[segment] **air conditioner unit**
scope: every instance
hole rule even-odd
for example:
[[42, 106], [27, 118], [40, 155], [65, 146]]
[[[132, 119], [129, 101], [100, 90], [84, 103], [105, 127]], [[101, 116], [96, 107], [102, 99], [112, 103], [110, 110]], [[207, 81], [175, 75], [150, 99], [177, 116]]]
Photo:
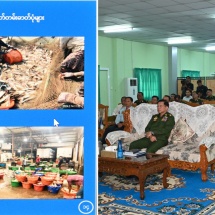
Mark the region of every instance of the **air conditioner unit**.
[[137, 100], [138, 87], [137, 86], [137, 78], [125, 78], [125, 96], [132, 97], [134, 102], [136, 100]]

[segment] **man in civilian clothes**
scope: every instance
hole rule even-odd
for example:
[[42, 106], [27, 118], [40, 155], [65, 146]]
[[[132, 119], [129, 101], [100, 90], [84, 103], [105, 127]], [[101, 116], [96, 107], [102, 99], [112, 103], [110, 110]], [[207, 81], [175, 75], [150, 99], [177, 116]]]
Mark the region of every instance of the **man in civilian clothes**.
[[126, 97], [125, 102], [125, 106], [122, 107], [117, 115], [115, 120], [115, 124], [113, 125], [111, 125], [105, 129], [104, 133], [101, 140], [102, 144], [106, 144], [106, 141], [105, 141], [107, 134], [114, 131], [123, 130], [124, 128], [124, 123], [123, 125], [124, 120], [123, 113], [126, 109], [130, 109], [134, 107], [132, 107], [133, 99], [130, 97]]

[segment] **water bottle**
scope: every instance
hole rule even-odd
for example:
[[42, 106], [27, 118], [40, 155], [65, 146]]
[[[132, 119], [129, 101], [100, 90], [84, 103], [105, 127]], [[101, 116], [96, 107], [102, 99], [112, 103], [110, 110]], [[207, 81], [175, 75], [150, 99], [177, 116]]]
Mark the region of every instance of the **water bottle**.
[[117, 153], [117, 157], [118, 159], [122, 159], [123, 157], [123, 152], [122, 145], [122, 141], [120, 140], [118, 140], [118, 144]]

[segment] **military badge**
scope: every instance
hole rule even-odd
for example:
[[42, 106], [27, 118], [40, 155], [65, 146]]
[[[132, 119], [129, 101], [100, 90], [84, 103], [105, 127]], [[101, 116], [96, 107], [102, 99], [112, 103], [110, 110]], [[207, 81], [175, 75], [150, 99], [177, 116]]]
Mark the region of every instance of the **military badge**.
[[157, 121], [158, 117], [156, 115], [153, 120], [153, 121]]
[[168, 118], [166, 114], [165, 114], [161, 121], [162, 121], [166, 122]]

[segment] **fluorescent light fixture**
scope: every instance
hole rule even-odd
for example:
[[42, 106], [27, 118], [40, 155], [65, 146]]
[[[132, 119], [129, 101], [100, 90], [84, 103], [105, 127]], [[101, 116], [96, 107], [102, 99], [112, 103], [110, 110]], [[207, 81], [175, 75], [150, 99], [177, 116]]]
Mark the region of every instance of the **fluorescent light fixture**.
[[172, 44], [181, 44], [192, 43], [192, 38], [190, 37], [184, 37], [180, 38], [169, 38], [167, 42], [167, 43], [171, 45]]
[[111, 28], [104, 30], [104, 33], [110, 33], [125, 32], [131, 31], [134, 29], [131, 27], [126, 27], [122, 28], [118, 27], [120, 28]]
[[209, 46], [204, 49], [207, 51], [215, 51], [215, 46]]

